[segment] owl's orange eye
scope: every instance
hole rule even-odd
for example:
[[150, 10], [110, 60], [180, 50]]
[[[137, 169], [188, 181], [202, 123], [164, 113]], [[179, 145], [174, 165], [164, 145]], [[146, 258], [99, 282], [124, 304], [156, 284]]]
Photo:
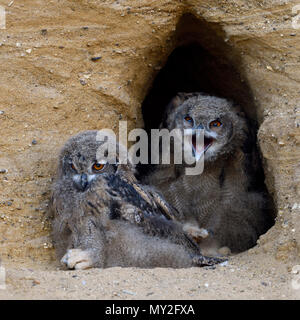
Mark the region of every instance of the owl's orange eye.
[[192, 117], [188, 116], [186, 116], [185, 115], [184, 120], [190, 123], [194, 122], [193, 121]]
[[210, 128], [217, 128], [222, 126], [222, 124], [219, 120], [215, 120], [211, 122], [210, 123]]
[[94, 163], [92, 167], [93, 169], [93, 170], [97, 171], [101, 171], [105, 166], [105, 164], [98, 163]]

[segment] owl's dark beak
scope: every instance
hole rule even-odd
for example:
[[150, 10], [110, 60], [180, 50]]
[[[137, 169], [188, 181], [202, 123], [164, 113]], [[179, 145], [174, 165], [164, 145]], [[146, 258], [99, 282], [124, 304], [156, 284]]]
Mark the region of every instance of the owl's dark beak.
[[199, 129], [204, 130], [205, 129], [203, 125], [201, 124], [200, 124], [194, 129]]
[[88, 178], [87, 174], [84, 173], [80, 175], [78, 179], [74, 180], [73, 179], [75, 187], [80, 191], [82, 191], [82, 192], [86, 190], [89, 184], [88, 179]]

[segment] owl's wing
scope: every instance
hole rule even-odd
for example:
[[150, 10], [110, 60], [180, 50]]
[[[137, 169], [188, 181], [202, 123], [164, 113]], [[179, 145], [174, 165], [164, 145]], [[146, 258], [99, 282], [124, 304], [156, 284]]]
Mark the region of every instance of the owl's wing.
[[175, 218], [169, 210], [168, 205], [159, 196], [154, 193], [154, 196], [145, 188], [137, 183], [132, 176], [128, 181], [123, 171], [121, 175], [119, 172], [115, 174], [103, 175], [102, 178], [94, 182], [89, 193], [85, 197], [84, 203], [80, 204], [84, 207], [85, 215], [90, 213], [95, 216], [100, 215], [105, 215], [111, 220], [122, 220], [134, 225], [142, 229], [144, 233], [150, 235], [168, 239], [175, 243], [183, 245], [197, 255], [199, 251], [197, 244], [184, 232], [181, 224], [177, 222]]
[[163, 196], [153, 189], [153, 187], [139, 184], [135, 179], [135, 181], [131, 180], [130, 182], [132, 186], [135, 190], [148, 204], [154, 208], [159, 210], [167, 219], [172, 220], [179, 220], [181, 217], [178, 211], [167, 202], [163, 197]]
[[146, 186], [144, 186], [145, 188], [151, 196], [157, 207], [160, 208], [161, 211], [164, 216], [170, 220], [175, 220], [179, 221], [182, 217], [176, 208], [170, 205], [162, 196], [162, 195], [155, 191], [150, 187]]
[[117, 173], [128, 185], [131, 185], [140, 197], [146, 201], [151, 207], [160, 211], [167, 219], [172, 220], [180, 219], [180, 215], [178, 211], [170, 205], [167, 202], [159, 193], [154, 190], [149, 186], [139, 184], [137, 180], [132, 171], [133, 170], [128, 170], [128, 166], [119, 166]]

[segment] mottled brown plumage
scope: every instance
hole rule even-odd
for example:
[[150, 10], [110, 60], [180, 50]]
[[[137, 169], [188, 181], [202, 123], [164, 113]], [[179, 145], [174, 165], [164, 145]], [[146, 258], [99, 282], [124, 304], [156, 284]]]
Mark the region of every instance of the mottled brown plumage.
[[220, 247], [228, 247], [234, 252], [239, 252], [247, 249], [255, 245], [257, 238], [270, 227], [271, 220], [266, 210], [266, 198], [264, 192], [252, 186], [258, 172], [258, 156], [254, 145], [249, 144], [250, 133], [245, 117], [239, 108], [229, 101], [225, 99], [198, 93], [192, 93], [188, 94], [180, 93], [167, 106], [165, 116], [160, 127], [170, 129], [193, 129], [200, 128], [205, 130], [204, 146], [205, 150], [204, 157], [204, 172], [199, 175], [185, 175], [185, 169], [189, 165], [157, 165], [142, 178], [144, 182], [154, 186], [161, 192], [168, 202], [178, 210], [181, 216], [180, 220], [208, 230], [210, 235], [199, 244], [208, 253], [216, 253]]
[[134, 175], [134, 169], [132, 164], [110, 164], [100, 165], [101, 159], [97, 159], [96, 155], [98, 148], [103, 144], [96, 139], [97, 131], [86, 131], [75, 136], [68, 140], [61, 152], [59, 159], [58, 175], [53, 187], [51, 206], [53, 214], [53, 239], [60, 261], [69, 268], [82, 269], [93, 267], [130, 266], [141, 267], [181, 267], [209, 265], [216, 263], [220, 260], [203, 257], [194, 241], [183, 229], [183, 225], [175, 221], [176, 217], [167, 202], [150, 187], [139, 184]]

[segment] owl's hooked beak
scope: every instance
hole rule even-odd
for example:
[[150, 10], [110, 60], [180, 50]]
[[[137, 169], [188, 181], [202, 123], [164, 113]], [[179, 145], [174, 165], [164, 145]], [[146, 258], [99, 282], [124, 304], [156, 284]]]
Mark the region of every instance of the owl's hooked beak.
[[[199, 125], [199, 126], [194, 129], [193, 128], [192, 139], [192, 148], [193, 154], [197, 162], [201, 157], [207, 151], [212, 144], [214, 139], [207, 133], [209, 132], [204, 131], [205, 130], [203, 126], [201, 125]], [[195, 130], [197, 129], [199, 130], [203, 130], [203, 142], [203, 146], [201, 143], [200, 147], [198, 142], [197, 144], [197, 134], [201, 134]]]
[[86, 190], [89, 184], [89, 180], [87, 174], [83, 173], [84, 174], [79, 175], [81, 174], [74, 175], [73, 180], [75, 186], [78, 190], [82, 192]]

